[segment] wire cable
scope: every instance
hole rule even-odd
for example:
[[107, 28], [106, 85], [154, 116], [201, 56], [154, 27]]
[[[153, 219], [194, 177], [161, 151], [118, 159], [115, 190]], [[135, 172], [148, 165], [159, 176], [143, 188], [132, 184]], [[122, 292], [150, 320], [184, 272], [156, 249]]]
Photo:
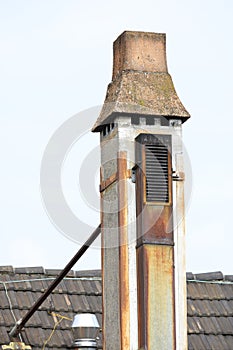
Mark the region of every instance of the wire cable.
[[[14, 313], [12, 303], [9, 295], [8, 290], [6, 286], [6, 283], [2, 281], [0, 281], [3, 284], [5, 292], [9, 305], [12, 316], [16, 324], [17, 320]], [[22, 337], [20, 333], [19, 334], [19, 338], [22, 343]]]
[[45, 341], [43, 344], [42, 349], [43, 350], [45, 349], [45, 347], [51, 339], [57, 327], [63, 320], [64, 319], [73, 321], [72, 320], [72, 319], [68, 317], [64, 316], [54, 312], [48, 312], [49, 314], [53, 316], [61, 318], [59, 320], [55, 322], [54, 326], [49, 336]]

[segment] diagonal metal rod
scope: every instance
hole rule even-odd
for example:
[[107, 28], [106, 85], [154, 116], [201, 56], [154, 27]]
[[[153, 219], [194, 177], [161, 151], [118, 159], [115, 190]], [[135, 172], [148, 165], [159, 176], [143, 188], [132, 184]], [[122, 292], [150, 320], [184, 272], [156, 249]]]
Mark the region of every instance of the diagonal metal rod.
[[91, 235], [75, 255], [65, 267], [48, 288], [41, 296], [37, 301], [30, 309], [23, 318], [16, 322], [15, 326], [12, 329], [9, 334], [10, 338], [15, 338], [20, 332], [27, 322], [37, 310], [40, 306], [51, 293], [67, 274], [74, 265], [82, 256], [93, 242], [97, 238], [101, 231], [101, 223], [94, 231]]

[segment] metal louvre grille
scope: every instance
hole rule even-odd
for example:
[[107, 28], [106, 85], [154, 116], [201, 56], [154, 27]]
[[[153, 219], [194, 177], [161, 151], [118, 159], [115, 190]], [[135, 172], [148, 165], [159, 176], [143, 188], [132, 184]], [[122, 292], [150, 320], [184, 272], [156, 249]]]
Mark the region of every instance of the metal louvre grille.
[[153, 145], [151, 144], [145, 144], [146, 166], [146, 200], [149, 202], [169, 202], [168, 164], [168, 150], [166, 146], [160, 142]]

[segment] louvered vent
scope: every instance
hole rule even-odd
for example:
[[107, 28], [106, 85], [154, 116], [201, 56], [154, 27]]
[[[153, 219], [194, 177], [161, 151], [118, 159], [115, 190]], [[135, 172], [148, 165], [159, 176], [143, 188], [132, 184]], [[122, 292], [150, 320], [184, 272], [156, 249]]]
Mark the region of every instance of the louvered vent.
[[168, 156], [169, 156], [167, 147], [163, 144], [160, 141], [155, 144], [145, 144], [146, 158], [146, 198], [147, 202], [169, 202], [169, 196], [168, 161]]

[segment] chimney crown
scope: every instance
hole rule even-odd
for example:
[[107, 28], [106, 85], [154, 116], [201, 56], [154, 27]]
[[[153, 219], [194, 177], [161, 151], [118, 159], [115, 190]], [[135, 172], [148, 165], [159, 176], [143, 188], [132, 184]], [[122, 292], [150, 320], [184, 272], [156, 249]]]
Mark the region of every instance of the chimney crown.
[[114, 43], [113, 48], [114, 53], [113, 64], [113, 72], [112, 81], [123, 71], [130, 70], [148, 72], [161, 72], [167, 73], [166, 50], [166, 35], [157, 33], [145, 32], [125, 31], [118, 37]]
[[180, 100], [176, 92], [170, 75], [167, 70], [166, 53], [166, 35], [157, 33], [132, 31], [125, 31], [118, 37], [114, 43], [114, 52], [112, 81], [108, 87], [105, 101], [100, 114], [95, 124], [92, 129], [93, 132], [99, 132], [103, 130], [106, 124], [112, 123], [117, 115], [128, 116], [140, 115], [148, 119], [155, 117], [165, 117], [167, 120], [172, 119], [179, 119], [184, 123], [190, 116]]

